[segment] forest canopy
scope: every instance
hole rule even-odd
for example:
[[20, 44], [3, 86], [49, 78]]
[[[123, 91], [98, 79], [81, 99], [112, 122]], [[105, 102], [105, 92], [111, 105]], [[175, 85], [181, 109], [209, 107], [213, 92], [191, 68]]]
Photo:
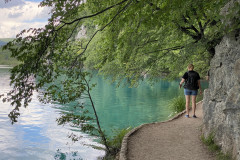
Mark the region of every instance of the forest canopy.
[[[45, 0], [40, 3], [40, 6], [47, 6], [52, 8], [47, 25], [43, 28], [32, 28], [24, 30], [16, 36], [14, 40], [6, 44], [3, 48], [6, 52], [10, 51], [12, 57], [16, 58], [19, 64], [12, 69], [10, 78], [11, 80], [12, 90], [5, 95], [0, 95], [4, 101], [10, 102], [15, 108], [9, 113], [12, 123], [17, 122], [21, 106], [27, 107], [31, 101], [34, 91], [41, 92], [38, 98], [43, 103], [47, 103], [74, 104], [74, 108], [78, 109], [81, 114], [69, 113], [63, 115], [57, 119], [58, 124], [62, 124], [69, 123], [80, 128], [82, 131], [96, 134], [100, 137], [108, 153], [117, 153], [117, 149], [108, 141], [101, 127], [90, 91], [94, 84], [91, 84], [91, 70], [96, 70], [100, 73], [111, 78], [114, 81], [122, 82], [123, 80], [133, 85], [137, 85], [140, 80], [147, 76], [152, 81], [161, 78], [167, 78], [171, 79], [182, 76], [186, 69], [187, 64], [192, 63], [195, 65], [195, 69], [203, 77], [209, 69], [210, 61], [215, 53], [215, 47], [221, 40], [225, 34], [236, 30], [240, 31], [240, 4], [236, 1], [231, 1], [231, 9], [224, 13], [223, 8], [231, 0], [108, 0]], [[80, 99], [90, 99], [91, 104], [84, 104]], [[89, 116], [89, 105], [96, 117]], [[76, 142], [75, 134], [72, 138]]]
[[[15, 37], [17, 38], [3, 47], [10, 50], [12, 55], [21, 63], [11, 70], [11, 82], [13, 89], [4, 100], [11, 101], [11, 104], [17, 106], [10, 114], [15, 122], [18, 115], [18, 111], [23, 102], [25, 107], [30, 101], [34, 90], [38, 90], [47, 84], [51, 84], [45, 91], [45, 97], [42, 98], [48, 101], [58, 101], [65, 103], [74, 100], [79, 97], [86, 88], [84, 78], [87, 74], [85, 73], [87, 69], [96, 69], [101, 73], [107, 76], [111, 76], [113, 81], [121, 81], [125, 79], [133, 85], [147, 75], [151, 79], [162, 77], [173, 78], [180, 77], [186, 70], [187, 64], [192, 63], [196, 66], [195, 68], [203, 77], [209, 68], [209, 63], [215, 52], [214, 48], [221, 40], [224, 34], [240, 28], [239, 23], [240, 14], [238, 2], [233, 2], [233, 8], [225, 15], [221, 14], [221, 10], [229, 0], [143, 0], [110, 0], [106, 1], [98, 0], [70, 0], [66, 1], [52, 0], [44, 0], [39, 5], [52, 7], [51, 14], [47, 25], [43, 28], [32, 28], [24, 30]], [[67, 77], [62, 83], [62, 89], [53, 84], [62, 74]], [[230, 18], [232, 22], [231, 25], [227, 25]], [[75, 86], [70, 85], [74, 82], [76, 82]], [[38, 80], [33, 82], [33, 77]], [[80, 37], [78, 33], [84, 33]]]

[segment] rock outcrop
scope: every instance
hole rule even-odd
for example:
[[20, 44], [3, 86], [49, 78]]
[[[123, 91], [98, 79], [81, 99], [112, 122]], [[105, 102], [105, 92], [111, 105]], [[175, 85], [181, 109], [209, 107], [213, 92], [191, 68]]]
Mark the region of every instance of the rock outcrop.
[[240, 31], [237, 31], [225, 36], [219, 45], [215, 49], [216, 51], [215, 55], [211, 61], [210, 77], [209, 82], [209, 89], [204, 91], [203, 112], [203, 131], [206, 138], [210, 133], [215, 133], [215, 142], [222, 147], [223, 152], [231, 154], [235, 159], [240, 160], [240, 38], [239, 33]]

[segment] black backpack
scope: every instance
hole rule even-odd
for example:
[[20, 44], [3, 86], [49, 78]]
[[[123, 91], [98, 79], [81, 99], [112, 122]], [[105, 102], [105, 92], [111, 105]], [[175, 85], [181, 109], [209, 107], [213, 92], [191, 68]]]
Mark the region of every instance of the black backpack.
[[199, 89], [198, 84], [197, 77], [197, 73], [195, 72], [188, 72], [188, 78], [187, 78], [185, 83], [184, 88], [192, 90], [196, 90]]

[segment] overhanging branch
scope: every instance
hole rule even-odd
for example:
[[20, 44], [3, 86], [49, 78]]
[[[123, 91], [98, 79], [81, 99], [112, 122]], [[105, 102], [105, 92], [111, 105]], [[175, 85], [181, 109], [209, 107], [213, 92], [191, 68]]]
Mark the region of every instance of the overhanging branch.
[[147, 52], [146, 54], [158, 52], [165, 51], [169, 52], [170, 51], [182, 49], [185, 47], [183, 46], [176, 46], [174, 47], [168, 48], [156, 50], [155, 51]]
[[[186, 27], [182, 26], [176, 22], [174, 22], [181, 31], [186, 34], [193, 38], [193, 39], [198, 41], [200, 37], [198, 36], [200, 35], [198, 30], [192, 25], [190, 27]], [[195, 34], [190, 31], [189, 30], [189, 29], [193, 30], [196, 34]]]
[[101, 14], [110, 9], [120, 5], [130, 0], [124, 0], [120, 2], [104, 9], [101, 11], [91, 15], [81, 17], [74, 20], [70, 22], [59, 21], [64, 24], [59, 28], [55, 31], [57, 31], [61, 30], [64, 26], [72, 24], [83, 19], [85, 19], [89, 18], [94, 17]]
[[209, 24], [211, 20], [209, 20], [204, 24], [203, 29], [205, 30], [208, 24]]
[[132, 0], [127, 4], [122, 8], [122, 9], [118, 11], [116, 15], [114, 15], [114, 17], [104, 26], [100, 29], [95, 32], [90, 39], [86, 45], [84, 49], [75, 59], [72, 66], [73, 67], [76, 63], [79, 57], [83, 55], [83, 54], [87, 49], [88, 46], [92, 40], [96, 35], [98, 32], [102, 31], [114, 21], [118, 15], [126, 9], [132, 2]]

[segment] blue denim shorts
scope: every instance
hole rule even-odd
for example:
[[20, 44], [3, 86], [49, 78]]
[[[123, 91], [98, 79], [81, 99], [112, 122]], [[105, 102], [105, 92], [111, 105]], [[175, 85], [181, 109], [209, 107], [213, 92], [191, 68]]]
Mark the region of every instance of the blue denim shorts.
[[198, 90], [194, 90], [184, 89], [184, 95], [197, 95], [198, 94]]

